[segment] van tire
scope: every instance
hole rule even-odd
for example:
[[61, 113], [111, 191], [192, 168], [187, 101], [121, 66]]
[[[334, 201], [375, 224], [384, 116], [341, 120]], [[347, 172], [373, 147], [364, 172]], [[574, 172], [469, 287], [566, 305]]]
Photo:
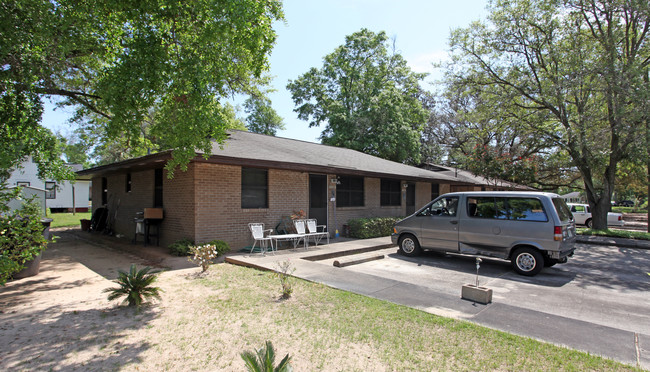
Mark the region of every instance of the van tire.
[[421, 247], [416, 237], [410, 234], [405, 234], [400, 237], [398, 244], [400, 253], [410, 257], [417, 256], [421, 253]]
[[588, 219], [585, 223], [586, 227], [590, 229], [592, 228], [593, 224], [592, 219]]
[[544, 268], [544, 258], [540, 252], [535, 249], [528, 247], [524, 247], [516, 250], [511, 257], [511, 263], [515, 272], [521, 275], [528, 276], [535, 276]]

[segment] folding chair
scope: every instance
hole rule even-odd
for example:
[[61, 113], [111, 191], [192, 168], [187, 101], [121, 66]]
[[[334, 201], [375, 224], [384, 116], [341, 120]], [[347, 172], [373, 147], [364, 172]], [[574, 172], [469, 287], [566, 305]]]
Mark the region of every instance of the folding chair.
[[270, 241], [271, 251], [272, 255], [274, 252], [273, 242], [271, 237], [266, 236], [265, 232], [270, 232], [273, 230], [264, 230], [264, 223], [249, 223], [249, 228], [252, 234], [254, 241], [252, 248], [250, 253], [252, 254], [258, 241], [260, 244], [260, 253], [265, 254], [268, 248], [268, 244]]

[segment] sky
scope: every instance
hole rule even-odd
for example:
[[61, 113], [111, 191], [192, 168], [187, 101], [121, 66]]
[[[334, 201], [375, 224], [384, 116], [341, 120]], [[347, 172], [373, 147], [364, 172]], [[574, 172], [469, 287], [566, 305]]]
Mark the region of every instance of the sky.
[[[345, 42], [345, 37], [364, 28], [374, 32], [385, 31], [389, 38], [395, 38], [397, 49], [414, 71], [433, 74], [422, 84], [425, 90], [435, 90], [431, 85], [436, 75], [432, 64], [444, 60], [447, 53], [450, 31], [455, 28], [468, 26], [471, 22], [484, 18], [487, 14], [486, 8], [487, 0], [319, 0], [284, 0], [283, 5], [286, 22], [277, 22], [274, 27], [278, 35], [276, 45], [271, 54], [269, 74], [273, 77], [272, 87], [277, 91], [269, 95], [274, 109], [283, 118], [286, 129], [277, 132], [277, 136], [319, 143], [318, 139], [324, 127], [309, 128], [308, 122], [297, 119], [290, 93], [286, 88], [288, 81], [296, 79], [313, 67], [321, 69], [323, 58]], [[53, 131], [68, 135], [72, 130], [67, 122], [72, 110], [54, 109], [54, 105], [47, 102], [42, 123]], [[233, 103], [244, 103], [242, 99]]]

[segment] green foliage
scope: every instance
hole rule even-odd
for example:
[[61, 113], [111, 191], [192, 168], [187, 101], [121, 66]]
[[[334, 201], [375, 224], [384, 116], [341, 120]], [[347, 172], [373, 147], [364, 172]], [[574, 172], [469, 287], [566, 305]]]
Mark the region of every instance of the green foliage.
[[207, 271], [207, 270], [214, 259], [221, 255], [230, 250], [229, 246], [226, 242], [219, 240], [212, 240], [214, 241], [198, 246], [191, 245], [189, 248], [193, 256], [194, 257], [189, 258], [190, 261], [201, 266], [203, 272]]
[[247, 128], [251, 132], [274, 136], [276, 135], [277, 130], [285, 129], [282, 117], [278, 115], [271, 105], [271, 100], [265, 96], [253, 96], [245, 102], [244, 107], [245, 111], [250, 115], [246, 118]]
[[380, 217], [376, 218], [364, 218], [352, 219], [347, 222], [350, 228], [350, 237], [360, 239], [364, 239], [387, 236], [391, 235], [395, 223], [404, 217]]
[[293, 291], [292, 279], [292, 275], [295, 270], [290, 261], [286, 260], [287, 261], [281, 261], [277, 263], [277, 267], [275, 272], [275, 276], [279, 278], [281, 286], [281, 299], [289, 299]]
[[577, 228], [577, 233], [581, 235], [587, 235], [611, 237], [620, 238], [630, 239], [645, 240], [650, 240], [650, 233], [646, 232], [638, 231], [623, 230], [613, 229], [607, 229], [601, 230], [585, 228]]
[[537, 175], [537, 169], [538, 159], [534, 156], [523, 158], [519, 156], [514, 157], [508, 153], [497, 153], [496, 149], [486, 146], [475, 146], [472, 152], [468, 154], [465, 164], [468, 170], [475, 174], [480, 175], [498, 184], [498, 180], [507, 180], [523, 184], [529, 184], [533, 183]]
[[287, 354], [276, 367], [275, 364], [275, 351], [271, 341], [266, 341], [265, 347], [261, 348], [254, 353], [249, 351], [242, 352], [241, 357], [245, 361], [247, 370], [250, 372], [291, 372], [292, 368], [290, 364], [291, 357]]
[[9, 191], [0, 187], [0, 285], [4, 285], [13, 275], [24, 268], [24, 264], [39, 255], [47, 246], [47, 241], [43, 235], [44, 228], [41, 222], [42, 212], [39, 205], [32, 199], [25, 202], [20, 210], [11, 213], [6, 205], [8, 201], [19, 197], [20, 188]]
[[313, 68], [287, 85], [296, 106], [294, 110], [302, 120], [309, 120], [309, 127], [327, 124], [320, 137], [324, 144], [348, 148], [398, 162], [418, 163], [420, 159], [420, 132], [428, 114], [419, 99], [420, 91], [419, 82], [427, 75], [413, 72], [399, 53], [390, 45], [384, 32], [376, 33], [364, 29], [346, 37], [346, 42], [324, 58], [323, 68], [319, 69]]
[[[0, 37], [2, 69], [0, 84], [2, 139], [8, 133], [17, 141], [16, 150], [39, 142], [31, 133], [44, 137], [43, 130], [38, 124], [43, 105], [40, 99], [44, 96], [56, 96], [61, 106], [74, 106], [77, 110], [76, 119], [89, 118], [89, 125], [96, 126], [109, 138], [120, 138], [128, 149], [144, 147], [138, 144], [153, 138], [162, 140], [168, 148], [175, 149], [174, 157], [167, 165], [169, 171], [186, 165], [197, 149], [209, 154], [211, 150], [211, 140], [224, 141], [227, 124], [223, 117], [224, 107], [218, 100], [233, 94], [251, 92], [268, 66], [268, 57], [276, 39], [273, 22], [284, 19], [281, 2], [274, 0], [244, 0], [233, 2], [214, 0], [179, 1], [171, 0], [145, 0], [136, 2], [121, 0], [76, 1], [22, 0], [0, 3], [0, 24], [4, 25]], [[45, 153], [25, 148], [10, 155], [12, 159], [24, 154]], [[48, 157], [53, 162], [58, 157]]]
[[494, 111], [494, 120], [503, 121], [515, 120], [552, 145], [548, 149], [565, 152], [571, 159], [565, 167], [573, 167], [580, 173], [589, 202], [593, 207], [594, 227], [605, 227], [618, 164], [623, 160], [641, 152], [633, 152], [634, 145], [645, 133], [641, 132], [648, 120], [646, 107], [648, 101], [647, 62], [650, 55], [650, 35], [646, 31], [650, 26], [650, 5], [647, 1], [575, 0], [560, 2], [553, 0], [498, 0], [491, 3], [488, 23], [476, 22], [467, 28], [454, 30], [450, 42], [454, 55], [447, 76], [453, 83], [481, 96], [484, 102], [493, 102], [487, 108]]
[[145, 299], [160, 299], [161, 288], [151, 286], [157, 279], [157, 271], [152, 271], [152, 267], [145, 267], [139, 270], [135, 264], [132, 264], [128, 273], [119, 269], [118, 273], [118, 277], [115, 282], [118, 284], [118, 287], [108, 288], [103, 291], [109, 293], [108, 300], [111, 301], [126, 296], [123, 302], [129, 306], [134, 306], [139, 309]]
[[227, 242], [226, 242], [222, 240], [213, 240], [209, 242], [206, 244], [214, 245], [216, 249], [219, 256], [220, 254], [220, 256], [230, 251], [230, 247]]
[[188, 238], [184, 238], [177, 241], [168, 246], [169, 251], [171, 255], [178, 256], [186, 256], [190, 255], [191, 251], [190, 247], [194, 245], [194, 241]]

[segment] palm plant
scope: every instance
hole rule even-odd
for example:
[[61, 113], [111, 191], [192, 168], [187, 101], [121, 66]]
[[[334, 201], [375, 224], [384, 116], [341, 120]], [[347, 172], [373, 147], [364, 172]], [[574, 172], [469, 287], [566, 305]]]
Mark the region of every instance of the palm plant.
[[103, 291], [109, 293], [108, 300], [111, 301], [126, 295], [124, 302], [130, 306], [135, 306], [139, 309], [144, 299], [154, 298], [160, 299], [161, 288], [151, 286], [157, 279], [157, 271], [152, 271], [152, 268], [148, 266], [138, 270], [135, 264], [132, 264], [128, 273], [118, 269], [118, 277], [115, 282], [120, 286], [106, 289]]
[[249, 351], [245, 351], [241, 355], [246, 364], [247, 370], [251, 372], [291, 372], [292, 370], [290, 363], [291, 358], [288, 353], [277, 366], [274, 366], [275, 362], [275, 351], [271, 342], [272, 341], [266, 341], [265, 347], [259, 349], [255, 354]]

